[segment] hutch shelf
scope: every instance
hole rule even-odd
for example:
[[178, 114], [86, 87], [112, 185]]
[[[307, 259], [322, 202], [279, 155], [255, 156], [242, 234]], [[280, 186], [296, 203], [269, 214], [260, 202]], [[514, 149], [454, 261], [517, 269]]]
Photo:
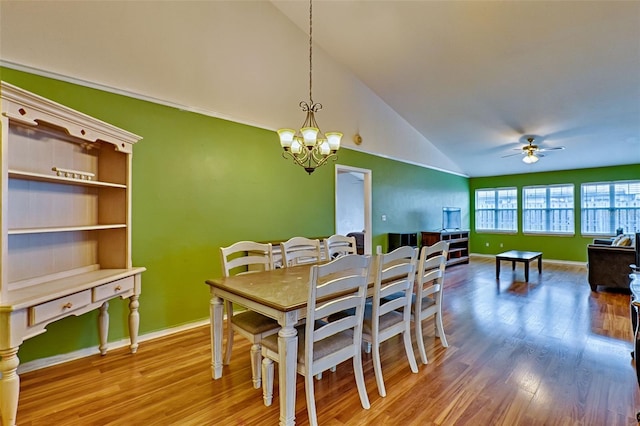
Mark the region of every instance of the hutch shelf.
[[19, 395], [18, 350], [23, 341], [45, 332], [48, 324], [69, 316], [77, 316], [98, 308], [99, 352], [104, 355], [107, 351], [108, 311], [109, 300], [116, 298], [129, 298], [129, 329], [132, 353], [136, 353], [139, 321], [138, 307], [143, 267], [133, 267], [131, 261], [131, 174], [133, 146], [141, 137], [7, 83], [1, 82], [1, 101], [0, 254], [2, 259], [0, 273], [0, 407], [2, 426], [15, 425]]
[[449, 251], [447, 263], [447, 266], [469, 262], [469, 231], [463, 230], [457, 230], [453, 231], [447, 230], [431, 232], [421, 231], [421, 242], [422, 246], [427, 245], [432, 245], [439, 241], [443, 240], [449, 242]]

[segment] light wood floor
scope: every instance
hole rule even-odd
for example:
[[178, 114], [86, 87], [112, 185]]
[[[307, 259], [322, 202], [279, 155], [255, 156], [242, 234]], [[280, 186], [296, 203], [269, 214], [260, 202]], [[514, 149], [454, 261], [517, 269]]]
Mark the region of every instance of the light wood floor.
[[[370, 354], [363, 355], [371, 410], [361, 408], [350, 363], [339, 364], [336, 373], [327, 372], [315, 386], [319, 424], [328, 425], [636, 425], [635, 414], [640, 407], [640, 394], [630, 356], [632, 338], [628, 316], [629, 296], [618, 292], [590, 292], [584, 268], [545, 264], [541, 277], [533, 267], [529, 284], [523, 282], [522, 264], [514, 272], [503, 266], [498, 287], [492, 259], [474, 259], [471, 264], [447, 268], [444, 321], [450, 347], [445, 350], [434, 336], [432, 320], [424, 323], [430, 364], [419, 364], [419, 373], [411, 374], [400, 339], [384, 342], [382, 349], [387, 398], [378, 397]], [[207, 326], [142, 344], [135, 356], [122, 349], [22, 375], [18, 425], [277, 425], [279, 415], [276, 383], [273, 407], [264, 407], [260, 390], [254, 390], [250, 383], [249, 344], [237, 336], [231, 365], [225, 367], [222, 380], [210, 379], [210, 348]], [[296, 410], [297, 424], [308, 424], [303, 381], [299, 375]], [[202, 303], [208, 303], [205, 289]]]

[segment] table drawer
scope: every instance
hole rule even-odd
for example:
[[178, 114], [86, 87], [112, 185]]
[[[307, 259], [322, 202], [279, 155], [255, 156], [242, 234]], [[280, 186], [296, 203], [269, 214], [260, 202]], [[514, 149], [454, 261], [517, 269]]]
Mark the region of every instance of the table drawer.
[[74, 311], [90, 304], [91, 302], [91, 291], [88, 290], [76, 293], [38, 305], [29, 308], [29, 325], [32, 326], [55, 318]]
[[96, 302], [104, 300], [111, 298], [120, 294], [126, 293], [134, 288], [134, 277], [130, 276], [125, 278], [101, 285], [97, 287], [93, 288], [93, 301]]

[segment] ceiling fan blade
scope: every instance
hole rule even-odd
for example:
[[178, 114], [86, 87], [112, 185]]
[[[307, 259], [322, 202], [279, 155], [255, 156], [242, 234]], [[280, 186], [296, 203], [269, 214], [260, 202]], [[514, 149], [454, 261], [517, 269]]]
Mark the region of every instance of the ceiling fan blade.
[[520, 155], [524, 154], [524, 152], [521, 152], [517, 153], [504, 155], [500, 158], [512, 157], [513, 156]]
[[537, 150], [540, 152], [545, 151], [552, 151], [563, 150], [566, 148], [563, 146], [560, 147], [545, 148], [541, 148]]

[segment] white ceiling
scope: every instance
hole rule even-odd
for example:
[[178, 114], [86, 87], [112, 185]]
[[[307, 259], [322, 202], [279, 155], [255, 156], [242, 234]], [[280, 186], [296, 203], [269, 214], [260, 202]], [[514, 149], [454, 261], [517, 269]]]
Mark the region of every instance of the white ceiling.
[[[313, 41], [352, 72], [427, 139], [455, 162], [469, 176], [484, 176], [640, 163], [640, 1], [337, 1], [315, 0], [313, 6]], [[524, 144], [524, 135], [538, 135], [537, 142], [542, 148], [565, 146], [566, 150], [550, 152], [535, 165], [523, 164], [519, 155], [503, 158]], [[305, 1], [272, 1], [274, 5], [307, 34], [309, 29], [309, 4]]]

